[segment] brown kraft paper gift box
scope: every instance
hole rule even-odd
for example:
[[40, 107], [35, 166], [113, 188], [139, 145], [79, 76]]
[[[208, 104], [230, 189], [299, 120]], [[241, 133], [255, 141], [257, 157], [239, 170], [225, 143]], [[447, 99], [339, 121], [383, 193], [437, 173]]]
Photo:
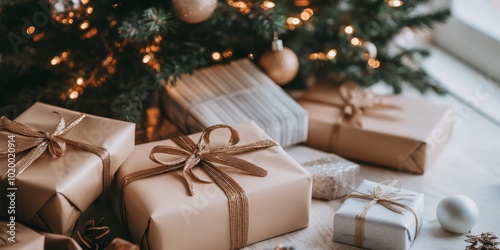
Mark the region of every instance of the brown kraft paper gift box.
[[[37, 159], [15, 178], [15, 214], [16, 220], [41, 230], [59, 234], [71, 234], [77, 219], [103, 191], [103, 161], [95, 154], [72, 145], [66, 144], [66, 152], [61, 157], [55, 158], [49, 154], [48, 149], [40, 155]], [[104, 148], [110, 153], [110, 175], [112, 176], [133, 150], [135, 124], [91, 115], [86, 115], [81, 122], [70, 130], [60, 136], [74, 141], [81, 142]], [[55, 129], [59, 121], [59, 116], [52, 111], [60, 113], [67, 123], [81, 113], [41, 103], [36, 103], [14, 120], [36, 130], [46, 131], [50, 133]], [[0, 159], [0, 173], [6, 173], [8, 164], [6, 157]], [[27, 138], [16, 134], [14, 145], [20, 147]], [[0, 133], [0, 141], [6, 143], [11, 132], [5, 131]], [[15, 154], [17, 162], [32, 149]]]
[[[190, 197], [181, 169], [131, 182], [125, 189], [124, 200], [126, 211], [127, 226], [134, 241], [140, 245], [142, 249], [208, 249], [220, 250], [230, 248], [230, 236], [228, 199], [216, 183], [202, 183], [194, 180], [194, 195]], [[239, 184], [248, 195], [249, 213], [248, 244], [256, 242], [292, 231], [307, 227], [311, 200], [312, 177], [278, 145], [269, 148], [233, 155], [233, 156], [250, 162], [268, 171], [265, 177], [254, 176], [230, 167], [220, 165], [220, 168]], [[123, 181], [125, 176], [144, 170], [148, 170], [161, 166], [149, 159], [150, 153], [155, 146], [161, 145], [176, 146], [171, 140], [161, 141], [138, 145], [130, 157], [120, 168], [115, 177], [117, 182]], [[253, 122], [247, 122], [232, 126], [238, 132], [241, 140], [237, 145], [241, 145], [271, 138]], [[230, 134], [225, 128], [212, 131], [209, 148], [220, 146], [227, 143]], [[170, 161], [182, 158], [178, 155], [159, 154], [163, 161]], [[196, 166], [193, 171], [203, 180], [212, 180]], [[196, 143], [200, 137], [200, 133], [188, 136]]]
[[424, 99], [403, 97], [404, 96], [383, 96], [383, 103], [392, 106], [387, 108], [366, 108], [360, 116], [361, 127], [357, 127], [351, 124], [342, 123], [343, 109], [344, 102], [339, 91], [339, 87], [323, 84], [316, 84], [298, 101], [309, 113], [309, 133], [306, 145], [325, 151], [331, 152], [350, 159], [379, 165], [417, 174], [423, 174], [427, 165], [436, 157], [438, 153], [451, 136], [451, 130], [450, 107], [434, 103]]

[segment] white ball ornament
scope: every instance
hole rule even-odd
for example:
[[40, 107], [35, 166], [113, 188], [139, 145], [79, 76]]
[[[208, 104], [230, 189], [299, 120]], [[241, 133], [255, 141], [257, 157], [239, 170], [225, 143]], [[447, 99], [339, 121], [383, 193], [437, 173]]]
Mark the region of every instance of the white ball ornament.
[[472, 227], [477, 223], [479, 216], [479, 211], [477, 206], [473, 200], [466, 196], [462, 195], [452, 195], [441, 200], [437, 207], [436, 214], [438, 221], [444, 229], [453, 233], [460, 233], [460, 234], [469, 232]]

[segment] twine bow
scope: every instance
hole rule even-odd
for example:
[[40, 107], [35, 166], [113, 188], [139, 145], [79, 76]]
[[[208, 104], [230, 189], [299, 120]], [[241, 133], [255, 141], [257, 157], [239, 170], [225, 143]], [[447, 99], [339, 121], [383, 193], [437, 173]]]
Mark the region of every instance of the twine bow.
[[[150, 153], [150, 160], [163, 165], [155, 168], [138, 171], [124, 176], [120, 182], [119, 187], [122, 217], [126, 221], [127, 219], [124, 196], [126, 187], [133, 182], [142, 179], [180, 169], [182, 169], [182, 174], [187, 184], [189, 193], [192, 197], [194, 193], [192, 177], [201, 182], [208, 182], [198, 177], [193, 171], [193, 167], [200, 166], [223, 191], [228, 198], [229, 214], [231, 249], [241, 248], [247, 245], [248, 236], [249, 216], [248, 197], [242, 187], [219, 167], [214, 164], [220, 164], [236, 168], [255, 176], [263, 177], [267, 175], [267, 171], [245, 160], [237, 158], [231, 155], [233, 155], [267, 148], [278, 145], [271, 140], [264, 140], [242, 145], [237, 145], [240, 139], [237, 131], [230, 126], [221, 124], [212, 126], [207, 128], [203, 131], [197, 145], [189, 137], [182, 135], [171, 140], [180, 147], [164, 146], [155, 146]], [[227, 128], [231, 134], [227, 143], [222, 146], [209, 148], [210, 135], [213, 130]], [[162, 161], [155, 156], [160, 153], [182, 156], [176, 160], [166, 161]]]
[[340, 108], [342, 109], [342, 115], [338, 123], [343, 123], [352, 125], [358, 128], [362, 128], [362, 123], [361, 119], [363, 114], [368, 110], [378, 109], [397, 108], [397, 106], [386, 103], [383, 96], [377, 95], [370, 91], [361, 89], [358, 84], [352, 83], [346, 83], [341, 85], [339, 89], [340, 95], [343, 101], [343, 103]]
[[[355, 235], [355, 239], [354, 244], [359, 247], [362, 245], [364, 238], [364, 228], [366, 216], [367, 212], [376, 204], [379, 204], [393, 212], [400, 214], [403, 214], [405, 209], [414, 215], [416, 223], [415, 229], [415, 233], [414, 237], [416, 237], [418, 230], [419, 226], [419, 222], [418, 217], [415, 211], [410, 207], [406, 205], [398, 202], [403, 199], [405, 199], [404, 196], [412, 196], [405, 194], [400, 194], [401, 188], [394, 190], [393, 186], [400, 183], [396, 180], [392, 180], [384, 189], [379, 185], [372, 190], [368, 190], [368, 194], [356, 191], [353, 193], [348, 195], [346, 199], [352, 198], [365, 199], [370, 201], [356, 216]], [[387, 181], [380, 183], [383, 184], [389, 182]]]
[[[111, 180], [110, 171], [110, 157], [109, 153], [106, 149], [92, 145], [67, 139], [60, 136], [77, 126], [85, 117], [84, 113], [76, 116], [68, 122], [57, 112], [52, 112], [59, 116], [59, 121], [53, 132], [42, 131], [38, 131], [16, 121], [12, 121], [5, 117], [0, 117], [0, 131], [7, 131], [17, 135], [26, 137], [28, 140], [16, 142], [15, 153], [29, 151], [26, 155], [17, 162], [15, 166], [15, 175], [16, 177], [23, 173], [28, 167], [44, 153], [47, 149], [52, 157], [57, 158], [64, 156], [67, 144], [73, 145], [96, 155], [101, 158], [103, 165], [103, 190], [106, 195]], [[0, 184], [6, 185], [7, 178], [9, 171], [0, 176]], [[0, 150], [0, 157], [5, 157], [9, 154], [8, 149]], [[0, 204], [0, 215], [5, 216], [5, 207]], [[6, 189], [2, 187], [2, 192]]]

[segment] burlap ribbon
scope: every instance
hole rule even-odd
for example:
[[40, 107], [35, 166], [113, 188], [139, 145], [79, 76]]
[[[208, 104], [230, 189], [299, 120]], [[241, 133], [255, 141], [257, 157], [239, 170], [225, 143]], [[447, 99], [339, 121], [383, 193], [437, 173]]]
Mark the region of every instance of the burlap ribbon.
[[[228, 199], [230, 231], [231, 249], [241, 248], [247, 245], [248, 237], [249, 215], [249, 209], [248, 198], [246, 193], [240, 185], [220, 168], [217, 164], [233, 167], [246, 172], [252, 175], [263, 177], [267, 175], [267, 171], [245, 160], [237, 158], [232, 155], [268, 148], [277, 145], [273, 140], [263, 140], [244, 145], [237, 145], [240, 139], [237, 131], [233, 128], [227, 125], [215, 125], [205, 129], [201, 134], [199, 141], [196, 145], [189, 137], [182, 135], [171, 140], [180, 147], [164, 146], [155, 146], [150, 153], [150, 160], [163, 165], [157, 167], [143, 170], [128, 174], [121, 179], [119, 185], [119, 194], [121, 206], [122, 217], [126, 222], [127, 218], [125, 203], [125, 191], [127, 186], [135, 181], [180, 169], [187, 184], [189, 194], [193, 196], [194, 192], [192, 177], [201, 182], [208, 182], [198, 177], [193, 171], [193, 167], [200, 166], [223, 191]], [[222, 146], [209, 148], [211, 131], [224, 128], [230, 130], [231, 135], [227, 143]], [[166, 161], [162, 161], [156, 157], [156, 153], [161, 153], [182, 156], [176, 160]]]
[[[75, 127], [85, 118], [85, 114], [80, 114], [76, 116], [68, 122], [57, 112], [52, 112], [59, 116], [59, 121], [53, 132], [41, 131], [36, 130], [16, 121], [12, 121], [5, 117], [0, 117], [0, 131], [6, 131], [18, 136], [24, 136], [27, 140], [20, 140], [16, 141], [15, 149], [15, 153], [30, 151], [15, 164], [15, 175], [16, 177], [23, 173], [28, 167], [44, 153], [47, 149], [52, 157], [56, 158], [64, 156], [66, 149], [66, 144], [69, 144], [94, 154], [101, 158], [103, 165], [103, 192], [105, 197], [111, 181], [110, 168], [110, 156], [108, 151], [104, 148], [76, 141], [61, 137], [61, 135], [67, 132]], [[0, 186], [2, 186], [0, 193], [5, 192], [8, 178], [8, 171], [0, 177]], [[5, 205], [0, 203], [0, 217], [6, 216]], [[0, 157], [5, 157], [9, 154], [8, 149], [0, 150]], [[1, 197], [6, 197], [3, 193]]]
[[363, 193], [356, 191], [348, 195], [345, 199], [354, 198], [363, 199], [371, 201], [356, 215], [355, 226], [354, 245], [361, 247], [364, 239], [364, 228], [366, 216], [368, 212], [374, 205], [378, 204], [394, 212], [399, 214], [403, 214], [405, 209], [414, 215], [416, 223], [414, 239], [418, 233], [419, 223], [418, 216], [414, 210], [410, 207], [406, 205], [398, 202], [401, 200], [405, 199], [404, 196], [412, 196], [407, 194], [400, 194], [401, 188], [394, 188], [394, 184], [395, 185], [400, 183], [396, 180], [391, 181], [385, 181], [380, 184], [390, 183], [383, 188], [379, 185], [372, 190], [368, 190], [368, 193]]

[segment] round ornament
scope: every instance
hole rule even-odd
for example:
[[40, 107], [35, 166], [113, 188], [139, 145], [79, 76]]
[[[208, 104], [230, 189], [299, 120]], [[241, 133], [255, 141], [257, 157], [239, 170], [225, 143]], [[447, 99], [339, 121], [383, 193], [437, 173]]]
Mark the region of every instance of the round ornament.
[[473, 200], [466, 196], [462, 195], [452, 195], [441, 200], [437, 207], [436, 214], [438, 221], [445, 230], [455, 233], [466, 233], [477, 223], [479, 215], [479, 211], [477, 206]]
[[217, 6], [217, 0], [173, 0], [172, 3], [176, 15], [181, 21], [192, 24], [199, 23], [204, 21], [211, 17]]
[[259, 64], [265, 73], [275, 82], [280, 85], [286, 84], [293, 80], [297, 74], [299, 69], [299, 63], [297, 55], [290, 49], [286, 47], [283, 47], [282, 41], [278, 39], [274, 39], [272, 47], [272, 50], [265, 52], [260, 59]]

